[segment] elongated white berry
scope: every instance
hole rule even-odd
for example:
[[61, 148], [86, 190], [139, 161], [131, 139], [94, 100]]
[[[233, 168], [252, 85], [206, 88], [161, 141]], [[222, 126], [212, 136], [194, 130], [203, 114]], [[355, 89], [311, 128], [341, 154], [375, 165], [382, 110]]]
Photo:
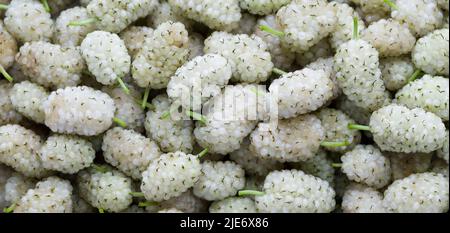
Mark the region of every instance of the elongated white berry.
[[261, 122], [258, 126], [250, 135], [251, 144], [250, 149], [254, 151], [259, 157], [270, 159], [274, 159], [283, 162], [295, 162], [304, 161], [315, 156], [319, 149], [321, 143], [325, 137], [325, 130], [322, 125], [320, 120], [316, 116], [306, 114], [297, 117], [283, 120], [280, 120], [276, 128], [270, 127]]
[[380, 57], [397, 56], [407, 54], [411, 52], [416, 42], [416, 38], [409, 30], [407, 26], [396, 21], [392, 19], [382, 19], [369, 25], [367, 29], [362, 32], [361, 38], [365, 40], [375, 47], [379, 53]]
[[30, 77], [30, 80], [48, 88], [61, 88], [69, 86], [75, 86], [80, 83], [81, 74], [86, 65], [78, 49], [71, 47], [66, 48], [61, 46], [41, 41], [23, 44], [15, 59], [20, 66], [21, 70], [26, 76]]
[[82, 171], [77, 174], [77, 182], [80, 196], [90, 204], [95, 207], [110, 212], [119, 212], [127, 208], [132, 203], [131, 188], [131, 179], [127, 177], [122, 173], [106, 165], [102, 165], [101, 169], [96, 169], [91, 167]]
[[171, 76], [175, 74], [175, 71], [186, 62], [189, 56], [189, 40], [188, 33], [185, 27], [182, 23], [168, 21], [158, 26], [149, 38], [145, 39], [143, 46], [137, 54], [132, 64], [132, 74], [133, 78], [140, 87], [146, 87], [148, 86], [153, 89], [161, 89], [166, 88]]
[[388, 187], [384, 194], [384, 198], [383, 200], [385, 208], [392, 212], [401, 213], [442, 213], [447, 211], [449, 207], [449, 183], [448, 178], [445, 178], [442, 174], [430, 173], [421, 173], [419, 174], [415, 174], [400, 180], [396, 181]]
[[210, 98], [219, 94], [221, 90], [229, 81], [232, 75], [232, 67], [229, 61], [222, 56], [215, 54], [205, 54], [207, 55], [197, 57], [186, 63], [176, 71], [175, 75], [172, 76], [167, 86], [167, 93], [173, 102], [178, 102], [186, 109], [190, 109], [195, 111], [201, 109], [201, 104], [205, 102]]
[[120, 127], [116, 127], [109, 130], [104, 134], [102, 148], [104, 157], [107, 162], [114, 166], [127, 175], [135, 179], [140, 179], [143, 171], [147, 168], [151, 161], [152, 161], [160, 156], [160, 151], [155, 142], [132, 130], [124, 129]]
[[77, 136], [59, 135], [53, 135], [48, 138], [39, 151], [39, 155], [43, 165], [46, 169], [58, 171], [64, 173], [73, 174], [91, 165], [95, 157], [95, 151], [90, 142]]
[[201, 174], [199, 180], [195, 184], [193, 188], [193, 193], [197, 196], [210, 201], [221, 200], [227, 197], [233, 196], [237, 194], [238, 190], [242, 189], [245, 184], [245, 173], [241, 166], [229, 161], [221, 162], [204, 161], [201, 165]]
[[13, 168], [26, 176], [40, 178], [49, 174], [49, 172], [44, 168], [41, 160], [38, 155], [38, 151], [42, 145], [42, 141], [39, 135], [19, 125], [8, 124], [0, 127], [0, 162]]
[[408, 84], [401, 89], [396, 93], [396, 103], [406, 106], [411, 109], [414, 108], [421, 108], [425, 110], [433, 113], [440, 117], [445, 121], [449, 121], [449, 82], [448, 78], [437, 76], [434, 77], [429, 75], [425, 75], [425, 76]]
[[218, 30], [224, 30], [229, 31], [237, 27], [240, 19], [241, 18], [241, 14], [238, 0], [223, 0], [219, 1], [213, 0], [169, 0], [168, 2], [170, 5], [184, 16], [191, 19], [202, 23], [213, 29]]
[[419, 108], [411, 109], [395, 104], [391, 104], [378, 110], [372, 114], [370, 121], [370, 128], [375, 141], [381, 150], [394, 152], [413, 153], [417, 152], [428, 153], [434, 151], [443, 147], [445, 138], [445, 127], [441, 119], [433, 113], [426, 112], [422, 109]]
[[52, 131], [62, 133], [72, 133], [85, 136], [90, 136], [97, 135], [107, 130], [112, 125], [114, 114], [116, 108], [113, 99], [106, 94], [102, 92], [86, 86], [80, 86], [78, 87], [70, 87], [52, 92], [45, 102], [43, 104], [45, 115], [45, 123]]
[[379, 59], [377, 50], [369, 43], [360, 39], [355, 40], [351, 40], [343, 44], [338, 48], [334, 57], [335, 61], [335, 65], [334, 67], [339, 85], [342, 89], [346, 96], [358, 106], [371, 111], [375, 110], [390, 102], [389, 93], [387, 92], [382, 79], [381, 78], [381, 71], [379, 68]]
[[392, 172], [390, 164], [390, 160], [383, 155], [379, 149], [373, 146], [369, 145], [358, 145], [352, 150], [344, 154], [341, 158], [342, 162], [342, 171], [347, 175], [349, 179], [358, 182], [363, 183], [367, 185], [378, 189], [383, 187], [388, 184], [391, 179], [391, 174]]
[[52, 176], [41, 181], [37, 183], [35, 189], [29, 189], [16, 205], [14, 213], [72, 213], [72, 192], [73, 188], [69, 181], [56, 177]]
[[43, 6], [39, 1], [35, 0], [12, 0], [9, 5], [7, 10], [5, 14], [4, 22], [6, 27], [11, 34], [18, 40], [22, 42], [39, 41], [49, 41], [53, 34], [53, 30], [54, 24], [50, 14], [46, 12]]
[[419, 39], [416, 44], [412, 52], [412, 60], [416, 67], [424, 71], [429, 74], [434, 75], [442, 75], [449, 76], [449, 29], [444, 29], [436, 30]]
[[274, 98], [278, 105], [278, 115], [282, 118], [291, 118], [296, 116], [314, 111], [323, 106], [332, 96], [332, 90], [334, 85], [330, 78], [331, 74], [319, 69], [314, 70], [307, 68], [305, 69], [284, 75], [280, 78], [277, 79], [272, 82], [269, 88], [271, 98]]
[[336, 14], [332, 6], [327, 1], [321, 0], [315, 0], [311, 1], [307, 0], [296, 0], [298, 1], [293, 1], [288, 5], [281, 8], [277, 13], [277, 20], [280, 26], [284, 35], [282, 38], [282, 42], [293, 51], [298, 52], [306, 51], [307, 50], [322, 39], [328, 36], [335, 28], [337, 21]]
[[159, 201], [168, 200], [171, 198], [179, 196], [193, 186], [198, 181], [201, 174], [201, 166], [199, 158], [196, 155], [186, 154], [182, 152], [175, 152], [173, 153], [164, 154], [150, 163], [148, 167], [142, 174], [142, 178], [141, 189], [147, 200], [159, 202]]
[[228, 59], [231, 64], [233, 71], [233, 75], [232, 80], [237, 82], [250, 83], [258, 83], [266, 81], [272, 72], [273, 64], [271, 60], [271, 56], [268, 50], [266, 43], [260, 38], [254, 35], [250, 36], [243, 34], [235, 35], [224, 32], [214, 32], [210, 37], [205, 40], [205, 46], [204, 51], [207, 53], [219, 54]]
[[[396, 7], [391, 11], [391, 17], [401, 23], [406, 23], [411, 31], [413, 33], [417, 36], [423, 36], [434, 30], [438, 28], [442, 25], [443, 21], [443, 14], [439, 9], [435, 0], [396, 0], [395, 3]], [[416, 17], [419, 15], [424, 17]]]
[[354, 183], [348, 186], [344, 194], [342, 202], [342, 208], [344, 213], [386, 213], [387, 211], [383, 205], [383, 195], [378, 191], [370, 187], [363, 185]]
[[82, 56], [85, 60], [89, 70], [95, 77], [97, 81], [105, 85], [111, 85], [117, 83], [118, 79], [123, 78], [130, 70], [131, 59], [123, 41], [115, 34], [103, 31], [94, 31], [87, 35], [82, 42], [80, 47]]
[[282, 171], [275, 171], [271, 173], [265, 178], [263, 191], [264, 195], [256, 196], [255, 199], [256, 207], [259, 212], [284, 213], [324, 213], [331, 212], [335, 207], [335, 193], [334, 191], [327, 182], [316, 177], [308, 175], [301, 171], [295, 170], [284, 170]]
[[130, 24], [138, 19], [146, 16], [155, 9], [158, 0], [130, 0], [126, 1], [104, 0], [91, 0], [86, 7], [90, 17], [96, 19], [95, 21], [96, 27], [100, 30], [116, 33], [118, 33], [124, 29]]

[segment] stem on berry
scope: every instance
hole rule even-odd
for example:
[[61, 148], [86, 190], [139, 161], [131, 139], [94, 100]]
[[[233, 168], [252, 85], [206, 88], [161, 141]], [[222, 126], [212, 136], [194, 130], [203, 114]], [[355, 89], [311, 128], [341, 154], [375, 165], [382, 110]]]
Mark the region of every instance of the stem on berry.
[[149, 85], [148, 87], [146, 87], [142, 101], [141, 107], [144, 109], [146, 108], [146, 104], [148, 101], [148, 100], [150, 89]]
[[341, 168], [342, 167], [342, 163], [332, 163], [332, 167], [335, 168]]
[[127, 126], [126, 122], [116, 117], [113, 117], [113, 121], [118, 125], [124, 128], [128, 127]]
[[390, 7], [396, 10], [398, 10], [398, 9], [397, 5], [394, 5], [396, 4], [389, 0], [384, 0], [385, 4], [386, 4]]
[[5, 78], [6, 79], [10, 82], [13, 82], [13, 79], [7, 72], [3, 67], [4, 66], [0, 65], [0, 72]]
[[197, 155], [199, 159], [200, 158], [201, 158], [207, 154], [209, 150], [210, 149], [206, 148], [204, 149]]
[[238, 192], [238, 196], [260, 196], [265, 194], [264, 192], [253, 190], [242, 190]]
[[48, 1], [46, 0], [40, 0], [40, 1], [42, 4], [46, 12], [51, 13], [51, 9], [49, 5], [48, 6]]
[[105, 213], [104, 209], [102, 208], [98, 208], [99, 213], [103, 213], [101, 214]]
[[3, 213], [12, 213], [14, 210], [16, 206], [16, 204], [14, 203], [8, 207], [3, 209]]
[[408, 83], [412, 82], [419, 78], [423, 73], [420, 69], [417, 69], [408, 80]]
[[170, 117], [171, 114], [170, 111], [165, 111], [160, 117], [161, 120], [164, 120]]
[[285, 33], [281, 31], [275, 29], [269, 26], [265, 25], [261, 25], [259, 26], [260, 30], [261, 30], [278, 37], [282, 37], [285, 36]]
[[141, 192], [130, 192], [130, 195], [134, 197], [144, 197], [144, 194]]
[[276, 68], [275, 68], [271, 71], [274, 73], [280, 75], [284, 75], [288, 73], [280, 69]]
[[324, 147], [331, 147], [329, 148], [336, 147], [340, 147], [349, 146], [351, 143], [350, 142], [346, 140], [347, 141], [335, 142], [329, 141], [325, 141], [321, 142], [321, 144], [320, 145]]
[[158, 204], [159, 203], [148, 201], [144, 202], [139, 202], [138, 205], [140, 207], [145, 207], [154, 206]]
[[348, 128], [354, 130], [370, 131], [372, 129], [369, 126], [356, 124], [348, 124]]
[[206, 124], [206, 119], [203, 115], [196, 112], [190, 111], [190, 110], [185, 113], [190, 117], [191, 117], [195, 120], [202, 122], [204, 124]]
[[130, 91], [126, 84], [125, 84], [121, 78], [117, 77], [117, 80], [119, 84], [125, 93], [128, 95], [130, 94]]
[[96, 18], [89, 18], [87, 19], [76, 21], [69, 22], [68, 26], [82, 26], [94, 23], [95, 22], [99, 19]]
[[355, 16], [353, 19], [353, 34], [352, 38], [355, 40], [359, 39], [358, 23], [358, 17]]
[[92, 164], [91, 166], [97, 171], [103, 173], [109, 172], [108, 171], [109, 169], [105, 166], [104, 165], [100, 165]]

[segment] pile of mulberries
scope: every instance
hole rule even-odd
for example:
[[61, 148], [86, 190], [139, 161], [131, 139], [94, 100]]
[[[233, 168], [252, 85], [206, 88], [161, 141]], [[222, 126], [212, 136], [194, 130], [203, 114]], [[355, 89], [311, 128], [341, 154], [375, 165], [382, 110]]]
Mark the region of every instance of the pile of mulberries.
[[449, 0], [78, 0], [0, 0], [0, 212], [11, 213], [336, 213], [440, 213], [449, 211]]

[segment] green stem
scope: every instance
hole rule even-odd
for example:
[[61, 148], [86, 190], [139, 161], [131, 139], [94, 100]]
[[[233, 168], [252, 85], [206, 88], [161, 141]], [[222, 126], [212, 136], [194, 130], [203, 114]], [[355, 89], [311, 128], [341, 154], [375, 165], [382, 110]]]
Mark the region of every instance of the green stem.
[[408, 80], [408, 83], [415, 81], [416, 79], [420, 77], [423, 73], [420, 69], [417, 69]]
[[128, 95], [130, 95], [130, 91], [126, 84], [124, 83], [122, 79], [118, 77], [117, 80], [119, 84], [122, 88], [124, 92]]
[[6, 79], [10, 82], [13, 82], [13, 79], [7, 72], [3, 67], [4, 66], [0, 65], [0, 72], [5, 78]]
[[141, 107], [144, 109], [146, 108], [146, 104], [148, 101], [148, 100], [150, 89], [149, 85], [148, 87], [146, 87], [142, 101]]
[[100, 165], [92, 164], [91, 166], [97, 171], [103, 173], [109, 172], [108, 171], [109, 169], [105, 166], [104, 165]]
[[261, 25], [259, 26], [260, 30], [261, 30], [278, 37], [282, 37], [285, 36], [285, 33], [281, 31], [275, 29], [269, 26], [265, 25]]
[[242, 190], [238, 192], [238, 196], [260, 196], [265, 194], [264, 192], [253, 190]]
[[98, 212], [102, 214], [105, 213], [104, 209], [100, 208], [98, 208]]
[[125, 122], [122, 120], [116, 117], [114, 117], [113, 120], [116, 124], [124, 128], [128, 127], [127, 126], [126, 122]]
[[348, 128], [354, 130], [370, 131], [372, 129], [369, 126], [356, 124], [348, 124]]
[[335, 168], [341, 168], [342, 167], [342, 163], [332, 163], [332, 167]]
[[280, 75], [284, 75], [288, 73], [280, 69], [276, 68], [275, 68], [271, 71], [274, 73]]
[[336, 147], [340, 147], [349, 146], [350, 144], [350, 142], [346, 140], [347, 141], [337, 142], [327, 141], [323, 141], [320, 145], [324, 147], [329, 147], [331, 148]]
[[206, 124], [206, 118], [202, 115], [196, 112], [191, 111], [187, 111], [186, 114], [191, 117], [195, 120], [202, 122], [204, 124]]
[[130, 195], [134, 197], [144, 197], [144, 194], [141, 192], [130, 192]]
[[78, 21], [75, 21], [69, 22], [68, 26], [83, 26], [89, 24], [91, 24], [97, 21], [99, 19], [95, 18], [90, 18], [82, 20]]
[[8, 207], [3, 209], [3, 213], [12, 213], [14, 210], [16, 206], [16, 205], [14, 202], [12, 205]]
[[396, 4], [391, 1], [389, 0], [384, 0], [385, 4], [386, 4], [390, 7], [396, 10], [398, 10], [398, 7], [395, 5]]
[[5, 4], [0, 4], [0, 10], [7, 10], [9, 6]]
[[145, 207], [154, 206], [158, 204], [159, 203], [147, 201], [145, 202], [139, 202], [138, 205], [140, 207]]
[[51, 13], [51, 9], [49, 5], [48, 6], [48, 1], [46, 0], [40, 0], [40, 1], [42, 4], [46, 12]]
[[210, 149], [206, 148], [200, 152], [197, 156], [199, 157], [197, 158], [201, 158], [207, 154], [209, 150]]
[[161, 120], [164, 120], [170, 117], [171, 114], [170, 111], [167, 111], [163, 113], [160, 117]]
[[352, 36], [354, 40], [360, 39], [359, 38], [358, 22], [358, 17], [355, 16], [353, 19], [353, 36]]

